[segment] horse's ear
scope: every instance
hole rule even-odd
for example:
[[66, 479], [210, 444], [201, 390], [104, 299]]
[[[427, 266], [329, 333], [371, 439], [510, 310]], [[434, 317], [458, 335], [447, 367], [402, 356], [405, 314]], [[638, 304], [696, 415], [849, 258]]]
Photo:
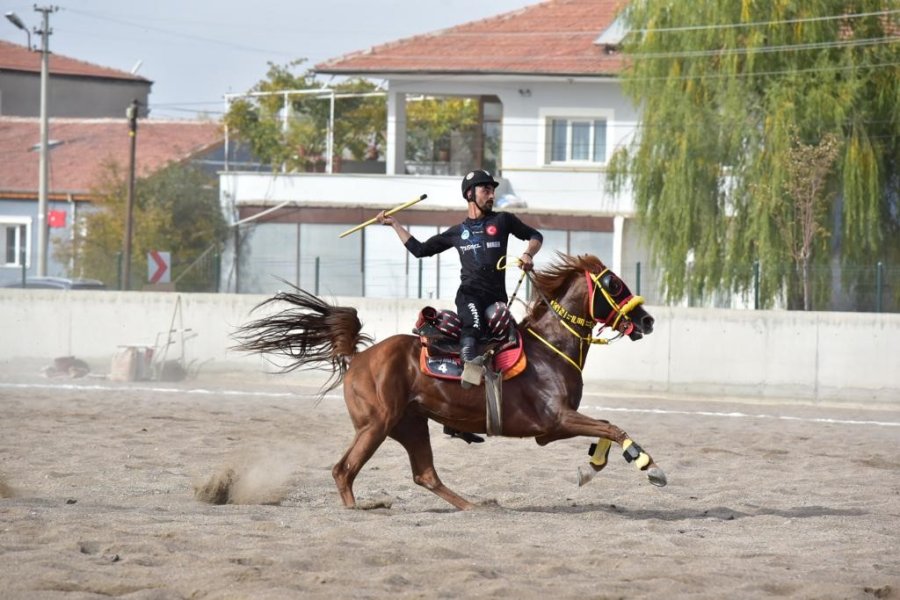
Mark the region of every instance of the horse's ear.
[[582, 269], [595, 273], [600, 272], [606, 268], [605, 264], [596, 256], [591, 254], [577, 255], [577, 266]]

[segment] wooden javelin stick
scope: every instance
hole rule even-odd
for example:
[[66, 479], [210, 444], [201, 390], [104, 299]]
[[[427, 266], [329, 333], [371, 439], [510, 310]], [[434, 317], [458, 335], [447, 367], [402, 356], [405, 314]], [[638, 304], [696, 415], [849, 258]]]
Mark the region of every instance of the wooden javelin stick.
[[[405, 209], [427, 198], [427, 194], [423, 194], [415, 199], [385, 211], [385, 215], [388, 216]], [[339, 237], [342, 238], [363, 228], [377, 222], [377, 217], [376, 217], [347, 230], [340, 234]]]

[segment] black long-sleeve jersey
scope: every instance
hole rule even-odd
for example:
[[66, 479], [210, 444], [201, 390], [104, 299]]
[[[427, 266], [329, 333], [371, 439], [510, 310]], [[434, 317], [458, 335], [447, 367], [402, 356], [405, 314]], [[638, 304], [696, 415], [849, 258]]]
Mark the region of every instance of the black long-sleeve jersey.
[[496, 269], [499, 258], [506, 255], [509, 234], [523, 241], [534, 239], [543, 241], [542, 233], [524, 223], [512, 213], [493, 212], [478, 219], [468, 218], [460, 224], [452, 227], [422, 242], [412, 237], [404, 244], [410, 253], [418, 258], [432, 256], [455, 246], [459, 254], [461, 263], [461, 282], [460, 289], [490, 296], [505, 302], [507, 298], [504, 272]]

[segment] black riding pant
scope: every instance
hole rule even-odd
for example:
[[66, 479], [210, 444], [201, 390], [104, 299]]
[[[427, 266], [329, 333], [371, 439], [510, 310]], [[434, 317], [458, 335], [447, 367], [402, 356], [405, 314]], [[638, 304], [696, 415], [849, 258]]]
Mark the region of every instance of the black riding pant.
[[456, 309], [461, 322], [460, 338], [473, 337], [477, 340], [485, 336], [486, 330], [486, 319], [484, 314], [487, 307], [496, 302], [506, 302], [507, 298], [494, 293], [487, 293], [462, 286], [458, 291], [456, 297]]

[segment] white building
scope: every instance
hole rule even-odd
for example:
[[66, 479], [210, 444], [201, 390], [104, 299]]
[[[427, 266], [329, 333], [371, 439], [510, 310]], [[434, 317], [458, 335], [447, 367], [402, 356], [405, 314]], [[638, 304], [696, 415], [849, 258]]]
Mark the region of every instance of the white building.
[[[617, 77], [623, 62], [616, 49], [620, 28], [615, 18], [619, 0], [553, 0], [491, 18], [375, 47], [316, 65], [317, 73], [383, 80], [387, 95], [387, 142], [382, 173], [252, 173], [228, 171], [221, 175], [222, 203], [237, 225], [238, 261], [232, 252], [223, 268], [223, 291], [270, 292], [283, 286], [278, 278], [324, 294], [453, 299], [458, 282], [458, 258], [451, 251], [420, 263], [405, 251], [390, 228], [374, 226], [340, 239], [339, 233], [374, 216], [379, 211], [427, 194], [429, 199], [397, 215], [420, 240], [464, 219], [465, 204], [459, 189], [463, 173], [473, 168], [486, 167], [502, 180], [497, 202], [543, 232], [545, 241], [537, 266], [552, 260], [555, 252], [595, 254], [634, 286], [647, 255], [631, 218], [634, 210], [629, 196], [611, 196], [605, 189], [605, 167], [615, 148], [632, 140], [639, 115], [622, 93]], [[456, 96], [477, 99], [481, 124], [478, 139], [463, 149], [452, 143], [448, 156], [424, 165], [407, 154], [406, 105], [422, 97]], [[510, 255], [517, 256], [525, 244], [510, 239]], [[519, 275], [513, 268], [508, 277], [510, 292]]]

